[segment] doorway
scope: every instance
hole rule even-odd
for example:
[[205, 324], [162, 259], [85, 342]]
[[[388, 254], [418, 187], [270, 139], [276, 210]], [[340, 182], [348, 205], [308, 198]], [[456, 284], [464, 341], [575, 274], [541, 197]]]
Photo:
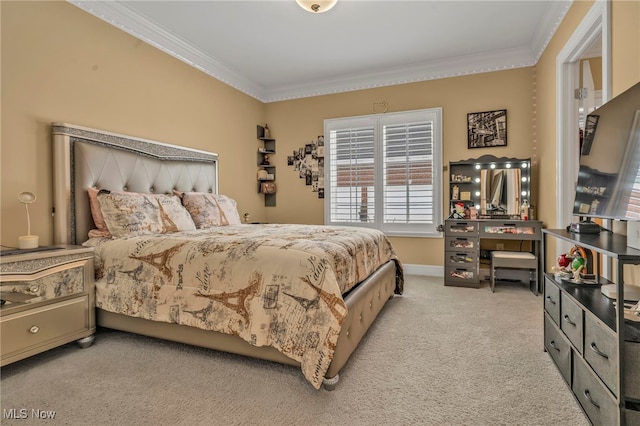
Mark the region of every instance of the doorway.
[[[556, 153], [556, 172], [558, 188], [556, 203], [556, 224], [558, 228], [566, 227], [575, 219], [573, 215], [573, 204], [579, 165], [581, 120], [588, 114], [590, 109], [605, 102], [610, 98], [611, 90], [610, 17], [610, 3], [605, 0], [596, 0], [594, 4], [558, 55], [556, 61], [557, 100]], [[598, 99], [584, 100], [577, 98], [589, 96], [577, 96], [576, 90], [581, 88], [584, 74], [600, 72], [601, 86]], [[611, 272], [611, 262], [603, 261], [602, 276], [609, 277]], [[557, 254], [567, 251], [566, 244], [558, 243]], [[588, 60], [588, 72], [584, 61], [598, 56], [602, 59], [598, 61]], [[600, 62], [600, 69], [595, 70], [593, 64]]]
[[[575, 99], [576, 89], [580, 88], [583, 60], [597, 55], [601, 56], [601, 88], [598, 103], [606, 102], [609, 98], [611, 85], [610, 76], [611, 63], [610, 50], [609, 3], [604, 0], [597, 0], [557, 57], [556, 64], [557, 93], [556, 170], [558, 185], [556, 222], [558, 227], [565, 227], [574, 220], [572, 213], [575, 184], [577, 180], [579, 155], [580, 103]], [[587, 61], [591, 64], [599, 61]]]

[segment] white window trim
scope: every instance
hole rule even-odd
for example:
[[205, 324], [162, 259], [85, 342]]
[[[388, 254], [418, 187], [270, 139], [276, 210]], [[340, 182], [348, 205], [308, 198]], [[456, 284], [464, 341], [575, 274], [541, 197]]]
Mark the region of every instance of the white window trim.
[[[390, 236], [413, 237], [431, 237], [442, 238], [442, 233], [438, 231], [438, 226], [443, 223], [442, 207], [443, 203], [442, 170], [442, 108], [431, 108], [427, 109], [407, 111], [395, 113], [374, 114], [368, 115], [324, 120], [325, 150], [325, 197], [324, 220], [325, 224], [347, 226], [354, 226], [380, 229]], [[376, 166], [375, 183], [375, 200], [382, 200], [383, 181], [382, 164], [382, 132], [384, 124], [403, 123], [414, 121], [407, 118], [418, 114], [425, 114], [425, 116], [434, 119], [432, 148], [433, 160], [433, 200], [432, 224], [396, 224], [382, 223], [382, 201], [375, 201], [381, 205], [376, 205], [376, 217], [374, 221], [369, 223], [337, 222], [331, 222], [331, 192], [330, 171], [332, 166], [330, 158], [330, 131], [347, 127], [371, 126], [375, 128], [376, 136], [375, 163], [380, 167]]]

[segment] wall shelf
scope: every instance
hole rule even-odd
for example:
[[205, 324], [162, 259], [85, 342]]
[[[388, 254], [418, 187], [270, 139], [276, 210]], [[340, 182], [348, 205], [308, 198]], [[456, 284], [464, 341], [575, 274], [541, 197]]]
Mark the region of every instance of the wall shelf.
[[[257, 178], [257, 189], [258, 193], [261, 193], [262, 184], [270, 182], [275, 183], [276, 177], [276, 167], [272, 163], [272, 158], [270, 157], [276, 153], [276, 140], [269, 136], [265, 136], [265, 127], [257, 124], [257, 138], [262, 144], [257, 151], [257, 166], [260, 171], [265, 171], [270, 176], [267, 178]], [[265, 206], [270, 207], [276, 206], [276, 193], [271, 194], [264, 194], [265, 200]]]

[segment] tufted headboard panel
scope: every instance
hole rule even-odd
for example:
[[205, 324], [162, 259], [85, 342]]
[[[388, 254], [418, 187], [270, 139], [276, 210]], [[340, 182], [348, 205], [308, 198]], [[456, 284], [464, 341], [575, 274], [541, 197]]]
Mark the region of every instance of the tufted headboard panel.
[[58, 244], [80, 244], [88, 239], [88, 231], [94, 227], [87, 192], [88, 187], [118, 191], [126, 191], [146, 193], [172, 193], [173, 190], [218, 193], [218, 158], [217, 154], [68, 124], [64, 123], [52, 123], [54, 163], [54, 241]]

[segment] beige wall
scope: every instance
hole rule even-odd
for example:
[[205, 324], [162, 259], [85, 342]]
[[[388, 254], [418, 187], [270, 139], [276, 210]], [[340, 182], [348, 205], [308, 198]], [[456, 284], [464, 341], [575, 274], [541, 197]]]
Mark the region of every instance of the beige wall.
[[240, 211], [251, 211], [255, 220], [265, 220], [264, 200], [256, 191], [255, 172], [246, 170], [247, 161], [255, 164], [257, 143], [255, 125], [264, 122], [265, 105], [178, 60], [171, 57], [66, 2], [19, 2], [1, 1], [2, 54], [1, 204], [1, 239], [4, 246], [16, 246], [18, 235], [26, 234], [25, 210], [16, 198], [20, 191], [34, 191], [39, 199], [30, 208], [33, 233], [40, 235], [42, 245], [52, 244], [52, 168], [50, 122], [59, 121], [216, 152], [220, 155], [220, 191], [231, 194], [238, 201]]
[[[300, 223], [323, 223], [323, 203], [285, 162], [288, 154], [323, 133], [323, 119], [372, 113], [374, 102], [386, 100], [390, 111], [443, 107], [444, 163], [485, 155], [533, 158], [538, 217], [555, 227], [555, 83], [555, 58], [592, 4], [588, 1], [575, 2], [534, 70], [526, 68], [459, 77], [274, 103], [265, 105], [171, 57], [67, 3], [58, 1], [42, 2], [14, 2], [0, 1], [2, 30], [1, 164], [1, 244], [15, 246], [19, 235], [26, 233], [24, 210], [15, 197], [22, 191], [35, 191], [39, 200], [31, 207], [33, 232], [40, 235], [42, 244], [52, 243], [52, 224], [50, 213], [52, 199], [51, 176], [50, 122], [62, 121], [220, 153], [220, 190], [238, 200], [240, 213], [249, 212], [253, 220]], [[639, 2], [614, 2], [612, 6], [614, 95], [640, 80]], [[468, 150], [466, 138], [466, 113], [505, 108], [508, 112], [508, 147]], [[277, 153], [271, 159], [277, 167], [277, 207], [265, 208], [261, 196], [256, 193], [256, 152], [255, 125], [268, 122], [277, 143]], [[441, 238], [392, 238], [401, 259], [409, 264], [443, 265], [443, 243]], [[537, 127], [533, 144], [533, 84], [537, 90]]]
[[[562, 227], [569, 224], [557, 224], [555, 216], [556, 208], [556, 191], [551, 189], [556, 187], [556, 144], [560, 142], [556, 140], [556, 58], [594, 3], [590, 1], [576, 1], [572, 5], [536, 66], [537, 106], [536, 112], [537, 122], [537, 149], [540, 161], [539, 168], [539, 187], [543, 189], [538, 192], [539, 216], [548, 228]], [[611, 72], [613, 97], [640, 81], [640, 2], [622, 1], [611, 1], [611, 40], [612, 68]]]
[[[277, 154], [271, 158], [277, 167], [278, 196], [276, 207], [267, 209], [268, 220], [275, 222], [290, 222], [323, 223], [324, 219], [323, 202], [286, 162], [286, 156], [323, 133], [323, 119], [373, 114], [375, 102], [386, 100], [390, 112], [438, 107], [443, 109], [443, 164], [489, 154], [508, 157], [532, 158], [532, 68], [519, 69], [437, 80], [274, 103], [267, 105], [267, 120], [274, 136], [277, 140]], [[468, 150], [466, 128], [467, 113], [492, 110], [507, 109], [508, 142], [506, 147]], [[407, 238], [393, 237], [392, 242], [402, 260], [410, 264], [443, 265], [443, 238]], [[448, 172], [444, 171], [443, 179], [448, 189]]]
[[612, 27], [612, 95], [614, 96], [624, 91], [636, 83], [640, 81], [640, 2], [636, 1], [617, 1], [611, 1]]

